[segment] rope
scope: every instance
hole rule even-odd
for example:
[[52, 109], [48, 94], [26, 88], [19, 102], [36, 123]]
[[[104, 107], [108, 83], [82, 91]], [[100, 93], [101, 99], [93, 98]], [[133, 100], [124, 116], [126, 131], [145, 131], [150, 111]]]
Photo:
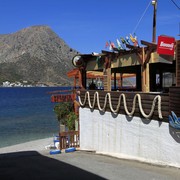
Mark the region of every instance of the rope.
[[118, 99], [118, 103], [115, 109], [113, 108], [111, 98], [111, 94], [109, 93], [108, 92], [105, 96], [103, 107], [100, 106], [99, 93], [96, 91], [94, 94], [93, 98], [93, 102], [91, 104], [90, 98], [90, 94], [88, 91], [85, 93], [85, 97], [83, 103], [79, 94], [79, 97], [78, 95], [80, 105], [83, 106], [85, 106], [87, 98], [88, 98], [88, 103], [90, 108], [93, 109], [94, 109], [97, 100], [97, 105], [99, 110], [105, 112], [106, 107], [107, 105], [107, 101], [108, 101], [110, 108], [111, 112], [116, 113], [118, 113], [121, 105], [121, 101], [123, 101], [125, 113], [129, 116], [133, 116], [133, 115], [135, 111], [136, 105], [136, 101], [138, 101], [139, 108], [142, 116], [147, 119], [151, 118], [154, 112], [157, 101], [158, 103], [158, 114], [160, 119], [162, 119], [161, 104], [161, 96], [159, 95], [155, 96], [155, 97], [153, 100], [150, 113], [148, 114], [145, 113], [142, 106], [141, 98], [140, 94], [137, 94], [134, 96], [132, 109], [130, 112], [127, 107], [126, 98], [125, 94], [120, 94]]
[[148, 9], [152, 1], [153, 0], [150, 0], [149, 4], [148, 5], [142, 15], [135, 27], [132, 33], [133, 34], [134, 34], [141, 21]]

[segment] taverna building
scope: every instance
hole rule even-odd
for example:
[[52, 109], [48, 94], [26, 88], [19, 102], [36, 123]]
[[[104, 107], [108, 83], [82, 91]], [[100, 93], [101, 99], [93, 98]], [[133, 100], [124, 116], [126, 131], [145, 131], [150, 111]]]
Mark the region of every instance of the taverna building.
[[[113, 51], [102, 51], [101, 53], [83, 54], [79, 54], [74, 57], [72, 61], [76, 69], [76, 74], [74, 74], [75, 83], [80, 87], [77, 91], [80, 106], [79, 111], [80, 149], [86, 150], [121, 158], [141, 161], [161, 165], [180, 167], [180, 122], [178, 118], [180, 115], [180, 41], [170, 37], [164, 36], [160, 36], [157, 43], [150, 43], [145, 41], [141, 41], [142, 46], [126, 44], [126, 48], [122, 49], [113, 48]], [[128, 79], [132, 82], [130, 85], [124, 81]]]

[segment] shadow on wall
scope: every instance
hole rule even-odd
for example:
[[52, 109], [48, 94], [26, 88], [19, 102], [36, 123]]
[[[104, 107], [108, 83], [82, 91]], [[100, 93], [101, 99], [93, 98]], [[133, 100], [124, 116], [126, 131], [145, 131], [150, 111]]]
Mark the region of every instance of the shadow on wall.
[[30, 151], [26, 152], [22, 152], [3, 154], [0, 155], [0, 179], [3, 180], [7, 179], [28, 180], [32, 179], [34, 180], [39, 179], [37, 180], [44, 179], [42, 180], [70, 179], [81, 179], [85, 180], [90, 179], [97, 179], [101, 180], [105, 179], [103, 178], [91, 173], [66, 163], [53, 159], [47, 157], [42, 155], [35, 151]]
[[[143, 123], [147, 125], [151, 123], [150, 122], [153, 120], [151, 119], [146, 119], [142, 117], [141, 120]], [[130, 122], [132, 121], [134, 117], [132, 115], [131, 117], [126, 115], [125, 116], [127, 121]], [[117, 118], [119, 114], [115, 114], [111, 113], [111, 114], [113, 118]], [[163, 121], [158, 121], [159, 127], [161, 126], [162, 122]]]
[[169, 125], [169, 132], [170, 134], [177, 143], [180, 143], [180, 130], [178, 129], [176, 129], [172, 127]]

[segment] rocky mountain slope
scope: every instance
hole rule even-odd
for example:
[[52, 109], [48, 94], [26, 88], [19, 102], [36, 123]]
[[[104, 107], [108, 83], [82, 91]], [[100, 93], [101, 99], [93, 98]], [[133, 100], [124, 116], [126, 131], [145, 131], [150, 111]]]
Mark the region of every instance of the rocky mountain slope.
[[72, 80], [66, 77], [66, 73], [73, 68], [71, 61], [72, 57], [78, 52], [71, 48], [56, 34], [52, 31], [50, 27], [46, 26], [33, 26], [21, 30], [17, 32], [12, 34], [0, 35], [0, 83], [4, 81], [28, 81], [34, 83], [57, 84], [61, 85], [65, 84], [69, 85]]

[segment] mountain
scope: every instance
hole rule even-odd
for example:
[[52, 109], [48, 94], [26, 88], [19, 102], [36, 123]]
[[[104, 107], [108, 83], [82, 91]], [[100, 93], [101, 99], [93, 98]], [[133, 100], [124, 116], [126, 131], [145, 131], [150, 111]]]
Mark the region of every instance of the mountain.
[[69, 47], [50, 27], [46, 26], [32, 26], [11, 34], [0, 35], [0, 84], [4, 81], [9, 81], [13, 82], [18, 81], [27, 81], [33, 83], [57, 84], [62, 85], [66, 84], [69, 85], [73, 79], [70, 79], [66, 76], [67, 72], [73, 68], [71, 60], [74, 55], [78, 53], [77, 51]]

